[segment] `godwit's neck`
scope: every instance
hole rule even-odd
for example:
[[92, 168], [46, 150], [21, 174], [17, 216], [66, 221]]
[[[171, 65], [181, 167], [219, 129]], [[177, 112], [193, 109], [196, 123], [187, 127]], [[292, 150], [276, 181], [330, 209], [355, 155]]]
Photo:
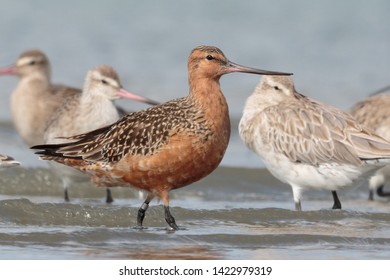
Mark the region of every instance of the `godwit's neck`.
[[32, 80], [38, 80], [43, 82], [50, 83], [50, 74], [45, 72], [40, 71], [36, 71], [36, 72], [28, 74], [29, 75], [23, 76], [22, 75], [21, 80], [31, 81]]
[[80, 99], [79, 109], [78, 110], [83, 113], [81, 114], [85, 120], [94, 120], [94, 126], [98, 127], [110, 124], [116, 121], [119, 117], [119, 115], [113, 101], [103, 96], [96, 94], [83, 92]]
[[203, 78], [196, 78], [198, 79], [193, 79], [189, 81], [190, 89], [190, 97], [194, 99], [197, 104], [203, 107], [207, 107], [213, 111], [216, 107], [210, 105], [215, 105], [219, 107], [221, 106], [227, 106], [225, 98], [222, 93], [220, 88], [219, 79]]
[[38, 93], [40, 97], [41, 96], [46, 93], [50, 93], [49, 89], [50, 87], [50, 77], [45, 74], [40, 72], [37, 72], [21, 78], [18, 87], [22, 92], [27, 87], [30, 92]]
[[199, 79], [195, 81], [190, 82], [190, 94], [189, 98], [191, 98], [196, 106], [203, 112], [210, 125], [215, 127], [215, 129], [225, 131], [229, 136], [230, 132], [230, 123], [228, 107], [226, 100], [220, 89], [219, 80], [217, 79], [203, 78], [205, 79]]

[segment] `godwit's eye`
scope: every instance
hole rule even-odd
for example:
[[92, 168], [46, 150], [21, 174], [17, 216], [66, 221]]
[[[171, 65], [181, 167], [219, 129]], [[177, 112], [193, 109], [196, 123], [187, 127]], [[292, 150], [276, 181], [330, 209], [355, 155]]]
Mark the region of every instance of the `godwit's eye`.
[[215, 58], [211, 55], [207, 55], [206, 58], [208, 60], [212, 60]]
[[29, 65], [35, 65], [36, 63], [36, 61], [34, 60], [30, 62]]
[[275, 91], [276, 90], [280, 90], [281, 89], [277, 86], [274, 86]]
[[108, 85], [108, 82], [107, 81], [103, 79], [102, 81], [101, 79], [102, 84], [107, 85]]

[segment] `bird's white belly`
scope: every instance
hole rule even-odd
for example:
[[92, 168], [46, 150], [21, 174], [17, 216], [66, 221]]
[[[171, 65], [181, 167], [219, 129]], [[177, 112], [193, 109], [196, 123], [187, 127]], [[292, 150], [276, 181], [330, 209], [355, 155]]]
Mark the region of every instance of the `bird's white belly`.
[[263, 156], [260, 155], [269, 171], [277, 178], [282, 181], [291, 185], [299, 186], [304, 189], [314, 189], [337, 190], [347, 186], [358, 184], [360, 180], [364, 179], [361, 173], [367, 173], [366, 176], [370, 175], [370, 171], [373, 171], [373, 168], [368, 166], [356, 166], [349, 164], [326, 163], [315, 166], [308, 164], [291, 162], [285, 155], [277, 155], [270, 153], [264, 153]]

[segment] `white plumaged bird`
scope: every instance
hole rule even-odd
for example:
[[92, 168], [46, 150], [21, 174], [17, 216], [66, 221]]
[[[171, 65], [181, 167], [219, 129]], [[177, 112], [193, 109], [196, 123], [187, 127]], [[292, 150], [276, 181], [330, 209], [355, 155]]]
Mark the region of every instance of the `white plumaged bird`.
[[377, 170], [390, 162], [390, 143], [370, 130], [360, 125], [356, 119], [349, 114], [337, 108], [311, 99], [297, 92], [290, 76], [263, 76], [260, 82], [253, 93], [247, 100], [239, 126], [239, 132], [242, 139], [249, 148], [260, 156], [267, 168], [275, 177], [291, 186], [296, 210], [301, 210], [301, 198], [303, 190], [307, 189], [328, 190], [332, 191], [334, 202], [333, 209], [340, 209], [341, 207], [336, 191], [344, 187], [354, 185]]
[[[110, 125], [119, 119], [120, 113], [113, 101], [119, 98], [126, 98], [154, 105], [158, 105], [158, 102], [130, 93], [122, 88], [117, 72], [111, 67], [106, 65], [102, 65], [88, 72], [82, 93], [77, 95], [73, 95], [66, 98], [58, 109], [49, 120], [44, 135], [44, 143], [51, 144], [73, 142], [64, 138], [83, 133]], [[69, 201], [68, 188], [72, 183], [79, 182], [89, 181], [88, 177], [75, 169], [55, 163], [53, 163], [54, 170], [60, 175], [63, 184], [65, 201]], [[111, 203], [113, 200], [111, 192], [107, 187], [106, 203]]]

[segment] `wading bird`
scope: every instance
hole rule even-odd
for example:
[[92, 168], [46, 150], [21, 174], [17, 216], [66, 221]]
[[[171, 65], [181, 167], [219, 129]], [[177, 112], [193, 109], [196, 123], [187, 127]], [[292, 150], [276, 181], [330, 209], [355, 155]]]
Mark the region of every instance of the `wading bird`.
[[189, 96], [177, 99], [137, 112], [129, 114], [112, 125], [84, 134], [69, 138], [73, 143], [50, 145], [40, 145], [31, 148], [41, 150], [36, 153], [46, 160], [51, 160], [71, 166], [91, 176], [93, 181], [98, 185], [105, 186], [134, 186], [148, 192], [148, 196], [138, 211], [137, 222], [138, 226], [142, 227], [145, 214], [151, 200], [156, 196], [163, 201], [166, 221], [172, 229], [179, 229], [170, 211], [169, 204], [169, 191], [186, 186], [203, 178], [212, 172], [220, 163], [226, 150], [230, 135], [230, 121], [228, 111], [228, 106], [220, 88], [219, 80], [222, 75], [234, 72], [241, 72], [268, 75], [291, 75], [287, 73], [274, 72], [241, 66], [229, 61], [219, 48], [208, 46], [201, 46], [192, 50], [188, 60], [189, 86]]

